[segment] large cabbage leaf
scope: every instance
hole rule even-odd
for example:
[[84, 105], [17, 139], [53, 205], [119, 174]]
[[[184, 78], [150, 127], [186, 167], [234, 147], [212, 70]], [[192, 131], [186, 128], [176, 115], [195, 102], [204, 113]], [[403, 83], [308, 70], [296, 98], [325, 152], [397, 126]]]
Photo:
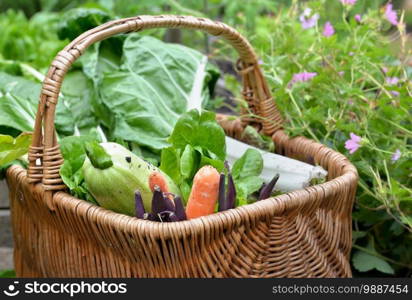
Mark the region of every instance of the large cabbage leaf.
[[181, 45], [165, 43], [155, 38], [132, 33], [125, 39], [123, 47], [123, 58], [121, 66], [117, 70], [112, 68], [103, 75], [99, 83], [99, 100], [97, 104], [102, 105], [109, 111], [100, 118], [107, 119], [105, 124], [110, 124], [110, 130], [113, 137], [126, 140], [155, 149], [160, 149], [168, 145], [167, 140], [179, 116], [189, 108], [198, 106], [195, 102], [205, 102], [210, 96], [210, 86], [214, 86], [218, 74], [207, 63], [207, 58], [199, 52]]

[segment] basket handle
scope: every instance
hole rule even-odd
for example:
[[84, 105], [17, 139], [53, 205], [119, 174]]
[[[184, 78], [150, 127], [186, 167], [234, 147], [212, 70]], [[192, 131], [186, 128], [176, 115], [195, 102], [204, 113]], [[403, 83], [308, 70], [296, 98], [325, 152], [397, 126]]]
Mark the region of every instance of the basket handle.
[[[252, 114], [259, 117], [242, 117], [243, 123], [254, 123], [260, 127], [264, 134], [272, 135], [276, 130], [281, 128], [283, 120], [271, 96], [270, 91], [260, 69], [257, 57], [249, 42], [234, 29], [223, 23], [208, 19], [186, 16], [164, 15], [160, 16], [138, 16], [109, 22], [92, 29], [82, 34], [74, 40], [58, 53], [51, 65], [43, 82], [38, 109], [36, 117], [32, 144], [29, 150], [29, 161], [28, 178], [31, 183], [42, 182], [45, 190], [50, 191], [62, 190], [66, 188], [60, 176], [59, 171], [63, 161], [57, 141], [55, 131], [54, 122], [56, 106], [62, 83], [66, 73], [75, 60], [79, 58], [91, 44], [102, 40], [117, 34], [138, 31], [145, 29], [162, 27], [167, 28], [184, 28], [201, 30], [212, 35], [221, 36], [235, 48], [240, 57], [237, 66], [243, 82], [243, 95]], [[44, 129], [44, 138], [43, 136], [42, 125]]]

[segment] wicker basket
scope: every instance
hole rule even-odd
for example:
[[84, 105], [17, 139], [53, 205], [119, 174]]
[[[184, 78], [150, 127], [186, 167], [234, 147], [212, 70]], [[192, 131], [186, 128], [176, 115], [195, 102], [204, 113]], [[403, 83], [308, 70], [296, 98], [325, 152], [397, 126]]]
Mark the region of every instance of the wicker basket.
[[[260, 69], [256, 55], [248, 42], [235, 30], [222, 23], [200, 18], [177, 16], [140, 16], [110, 22], [88, 31], [77, 38], [60, 52], [52, 63], [43, 84], [35, 125], [33, 140], [29, 153], [29, 170], [14, 165], [6, 172], [10, 191], [13, 229], [15, 246], [14, 259], [17, 276], [28, 277], [271, 277], [350, 277], [351, 273], [348, 257], [351, 247], [351, 213], [357, 182], [357, 171], [344, 156], [322, 145], [302, 137], [289, 139], [281, 129], [282, 121]], [[187, 221], [171, 223], [160, 223], [143, 220], [115, 213], [69, 195], [59, 175], [59, 168], [63, 162], [54, 130], [55, 109], [63, 78], [72, 63], [92, 44], [116, 34], [157, 27], [165, 27], [197, 29], [213, 35], [222, 37], [236, 49], [240, 57], [238, 65], [243, 82], [243, 94], [253, 114], [260, 118], [243, 118], [233, 121], [221, 116], [217, 117], [228, 135], [238, 138], [241, 134], [245, 124], [252, 124], [274, 139], [278, 153], [322, 166], [328, 171], [328, 182], [219, 213]]]

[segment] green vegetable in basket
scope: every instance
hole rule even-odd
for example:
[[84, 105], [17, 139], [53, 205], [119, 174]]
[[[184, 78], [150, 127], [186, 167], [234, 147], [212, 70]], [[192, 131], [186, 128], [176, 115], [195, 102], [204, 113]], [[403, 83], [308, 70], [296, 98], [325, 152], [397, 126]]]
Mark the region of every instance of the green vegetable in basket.
[[164, 173], [154, 166], [137, 156], [127, 149], [120, 145], [115, 143], [102, 143], [92, 142], [85, 145], [87, 157], [82, 168], [85, 182], [89, 191], [100, 206], [116, 212], [134, 216], [135, 212], [135, 191], [139, 190], [142, 197], [145, 211], [151, 211], [151, 202], [153, 195], [153, 188], [154, 182], [163, 189], [162, 192], [170, 192], [176, 195], [180, 195], [180, 191], [172, 180]]

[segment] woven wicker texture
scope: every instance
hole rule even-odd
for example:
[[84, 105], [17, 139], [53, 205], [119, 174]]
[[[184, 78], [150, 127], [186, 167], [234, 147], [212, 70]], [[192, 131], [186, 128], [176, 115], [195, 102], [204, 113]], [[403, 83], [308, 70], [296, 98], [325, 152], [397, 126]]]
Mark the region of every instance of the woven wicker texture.
[[[7, 170], [7, 178], [10, 188], [12, 219], [15, 244], [15, 268], [18, 276], [33, 277], [283, 277], [345, 277], [352, 276], [348, 260], [351, 247], [351, 212], [357, 184], [357, 171], [344, 156], [322, 145], [302, 137], [289, 139], [281, 129], [282, 120], [277, 110], [258, 65], [256, 55], [248, 42], [233, 29], [221, 23], [192, 17], [168, 16], [141, 16], [106, 23], [81, 35], [60, 52], [52, 64], [43, 85], [35, 127], [33, 144], [29, 153], [29, 171], [15, 165]], [[178, 27], [202, 30], [210, 34], [222, 36], [236, 49], [240, 57], [238, 67], [243, 79], [243, 93], [253, 114], [259, 115], [260, 119], [246, 118], [231, 121], [224, 116], [218, 116], [218, 120], [228, 135], [239, 138], [245, 125], [252, 123], [273, 138], [278, 153], [322, 166], [328, 171], [328, 182], [223, 212], [192, 220], [172, 223], [159, 223], [142, 220], [112, 212], [75, 198], [63, 191], [65, 187], [59, 175], [59, 168], [63, 162], [56, 139], [54, 128], [55, 107], [64, 75], [75, 60], [93, 43], [118, 33], [134, 31], [155, 27]]]

